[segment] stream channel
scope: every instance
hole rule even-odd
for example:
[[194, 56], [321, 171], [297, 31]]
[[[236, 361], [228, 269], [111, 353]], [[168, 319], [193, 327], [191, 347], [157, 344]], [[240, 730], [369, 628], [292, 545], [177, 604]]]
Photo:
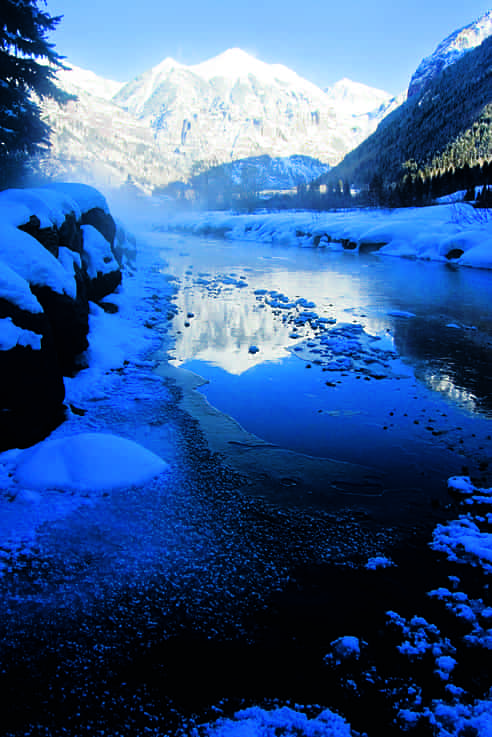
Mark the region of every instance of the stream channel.
[[174, 321], [175, 343], [168, 370], [186, 388], [186, 409], [200, 421], [212, 450], [218, 450], [236, 470], [254, 475], [261, 473], [276, 477], [278, 500], [328, 507], [346, 502], [369, 508], [387, 522], [431, 520], [431, 510], [446, 502], [446, 478], [458, 474], [486, 475], [492, 442], [492, 314], [490, 308], [492, 273], [447, 265], [348, 252], [155, 234], [155, 241], [180, 287], [175, 300], [178, 310]]

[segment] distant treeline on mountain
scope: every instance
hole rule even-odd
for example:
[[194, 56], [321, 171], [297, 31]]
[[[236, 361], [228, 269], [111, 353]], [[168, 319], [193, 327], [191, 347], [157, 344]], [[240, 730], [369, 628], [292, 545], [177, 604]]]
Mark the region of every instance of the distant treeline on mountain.
[[421, 200], [428, 196], [438, 196], [458, 188], [467, 189], [473, 185], [490, 183], [490, 168], [486, 165], [492, 160], [492, 36], [478, 47], [447, 67], [430, 82], [421, 96], [413, 96], [384, 119], [373, 134], [345, 157], [339, 165], [316, 181], [316, 187], [327, 188], [328, 195], [348, 189], [346, 183], [350, 182], [351, 188], [372, 194], [372, 198], [388, 204], [407, 204], [402, 199]]
[[280, 192], [293, 191], [319, 177], [330, 169], [329, 165], [311, 157], [303, 155], [295, 155], [287, 157], [273, 157], [262, 155], [237, 160], [233, 162], [217, 165], [209, 168], [206, 162], [196, 162], [192, 175], [187, 182], [175, 181], [165, 187], [154, 188], [153, 194], [159, 196], [169, 196], [179, 200], [187, 200], [198, 201], [203, 205], [210, 208], [228, 208], [233, 206], [249, 204], [267, 193], [271, 194]]

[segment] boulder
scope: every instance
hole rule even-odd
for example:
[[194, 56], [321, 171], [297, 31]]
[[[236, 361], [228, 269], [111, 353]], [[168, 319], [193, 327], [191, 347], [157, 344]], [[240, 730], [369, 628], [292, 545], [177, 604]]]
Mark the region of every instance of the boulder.
[[54, 226], [42, 228], [39, 218], [35, 215], [31, 215], [28, 222], [19, 226], [19, 230], [27, 233], [37, 240], [40, 243], [56, 258], [58, 257], [59, 239], [58, 229]]
[[42, 306], [43, 310], [50, 325], [54, 346], [58, 360], [59, 369], [63, 375], [73, 376], [79, 367], [77, 359], [88, 347], [89, 315], [89, 308], [86, 285], [81, 270], [75, 267], [75, 277], [77, 285], [77, 295], [75, 299], [65, 294], [58, 293], [46, 286], [31, 286], [32, 291]]
[[65, 216], [65, 219], [59, 229], [59, 245], [64, 246], [75, 252], [80, 254], [82, 251], [82, 236], [80, 226], [74, 214], [70, 213]]
[[[0, 407], [0, 450], [15, 447], [26, 447], [46, 437], [63, 419], [65, 389], [50, 325], [46, 315], [42, 312], [35, 314], [21, 309], [4, 298], [0, 298], [0, 320], [4, 328], [6, 321], [14, 328], [18, 328], [21, 338], [27, 335], [28, 341], [15, 343], [15, 338], [10, 345], [4, 340], [0, 340]], [[29, 336], [34, 337], [30, 345]], [[5, 333], [0, 328], [0, 335]]]
[[96, 229], [108, 242], [112, 248], [114, 243], [116, 232], [116, 225], [114, 220], [111, 215], [100, 208], [96, 207], [89, 210], [89, 211], [82, 213], [81, 225], [90, 225]]
[[[81, 365], [81, 355], [88, 348], [89, 316], [89, 302], [101, 300], [116, 289], [121, 281], [121, 264], [125, 259], [126, 237], [120, 237], [114, 252], [116, 226], [101, 195], [95, 189], [78, 185], [60, 185], [38, 190], [10, 190], [0, 193], [0, 415], [0, 449], [29, 446], [49, 434], [64, 418], [64, 376], [73, 376]], [[121, 263], [114, 256], [119, 255]]]
[[110, 243], [94, 226], [87, 224], [81, 226], [83, 236], [82, 263], [85, 270], [88, 299], [97, 302], [115, 290], [121, 282], [121, 271], [118, 263], [114, 256]]

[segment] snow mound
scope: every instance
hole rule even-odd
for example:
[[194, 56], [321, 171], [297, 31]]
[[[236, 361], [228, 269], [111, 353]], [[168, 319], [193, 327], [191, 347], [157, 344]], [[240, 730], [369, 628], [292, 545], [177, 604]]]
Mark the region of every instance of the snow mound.
[[57, 489], [67, 491], [106, 491], [140, 485], [148, 481], [165, 470], [168, 464], [158, 456], [134, 442], [114, 435], [102, 433], [81, 433], [71, 436], [46, 440], [21, 454], [15, 473], [16, 480], [25, 487], [38, 490], [49, 489]]
[[285, 737], [351, 737], [352, 732], [349, 725], [338, 715], [327, 709], [321, 712], [317, 717], [310, 719], [303, 713], [285, 706], [269, 711], [256, 706], [237, 712], [232, 719], [219, 719], [215, 724], [205, 725], [206, 732], [202, 733], [208, 737], [274, 737], [281, 734]]

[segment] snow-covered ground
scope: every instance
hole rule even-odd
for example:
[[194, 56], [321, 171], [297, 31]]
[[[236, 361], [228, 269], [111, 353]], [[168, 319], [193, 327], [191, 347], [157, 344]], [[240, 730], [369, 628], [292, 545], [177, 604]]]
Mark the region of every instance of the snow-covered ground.
[[467, 203], [450, 203], [428, 207], [389, 210], [375, 209], [341, 210], [336, 212], [287, 211], [240, 214], [229, 212], [203, 212], [179, 213], [160, 224], [161, 229], [182, 230], [198, 234], [221, 235], [232, 240], [250, 240], [339, 250], [345, 247], [352, 250], [377, 248], [380, 255], [438, 261], [479, 268], [492, 268], [492, 213], [486, 209], [475, 209]]
[[[91, 403], [110, 397], [114, 406], [118, 406], [118, 395], [115, 391], [119, 371], [133, 368], [141, 373], [142, 381], [139, 390], [143, 393], [150, 377], [154, 382], [158, 379], [151, 373], [155, 363], [146, 359], [160, 346], [164, 333], [155, 326], [155, 305], [150, 296], [157, 290], [163, 302], [171, 297], [174, 287], [161, 271], [162, 263], [152, 252], [141, 248], [138, 253], [135, 273], [126, 272], [122, 286], [106, 299], [119, 307], [118, 314], [108, 314], [100, 307], [91, 302], [89, 346], [85, 356], [88, 366], [73, 378], [65, 377], [67, 419], [48, 439], [29, 449], [24, 450], [14, 449], [0, 454], [0, 545], [5, 566], [10, 565], [12, 557], [26, 551], [35, 539], [37, 529], [45, 523], [68, 515], [81, 505], [90, 503], [94, 497], [111, 489], [143, 484], [155, 475], [167, 471], [166, 462], [137, 443], [111, 435], [107, 427], [101, 432], [91, 432], [85, 414]], [[18, 289], [20, 303], [35, 312], [35, 299], [24, 281], [2, 268], [5, 282], [4, 296], [13, 297], [17, 281], [24, 290]], [[43, 272], [38, 261], [25, 258], [25, 262], [45, 283], [49, 283], [50, 271]], [[15, 326], [11, 323], [2, 329], [1, 339], [5, 342]], [[60, 290], [69, 279], [67, 272], [60, 266]], [[48, 252], [40, 248], [41, 255], [46, 254], [50, 266], [59, 264]], [[15, 228], [15, 233], [29, 241], [34, 240]]]
[[[156, 313], [157, 293], [161, 311], [175, 288], [162, 272], [163, 264], [160, 254], [141, 241], [137, 250], [137, 270], [126, 274], [117, 293], [106, 299], [118, 305], [118, 314], [108, 314], [94, 304], [91, 308], [88, 367], [66, 382], [68, 418], [47, 440], [28, 450], [13, 450], [0, 454], [0, 571], [8, 571], [16, 557], [29, 551], [41, 526], [69, 516], [77, 508], [89, 505], [109, 490], [142, 485], [157, 474], [174, 474], [173, 464], [126, 438], [119, 438], [91, 422], [91, 408], [99, 401], [109, 401], [124, 413], [126, 399], [118, 395], [120, 371], [132, 371], [137, 399], [151, 393], [153, 381], [166, 396], [161, 380], [153, 374], [152, 355], [166, 335], [166, 314]], [[194, 232], [224, 229], [231, 238], [269, 240], [307, 245], [319, 234], [319, 245], [336, 248], [324, 238], [328, 233], [334, 242], [349, 239], [361, 243], [388, 242], [382, 253], [444, 260], [446, 248], [462, 248], [464, 255], [456, 263], [492, 268], [492, 225], [488, 222], [476, 222], [468, 209], [443, 206], [424, 210], [407, 210], [391, 214], [376, 211], [331, 214], [293, 213], [236, 216], [213, 213], [175, 218], [171, 227], [184, 227]], [[436, 675], [443, 682], [443, 697], [428, 703], [421, 697], [420, 666], [396, 715], [403, 730], [414, 727], [424, 718], [439, 737], [469, 733], [487, 737], [492, 734], [492, 702], [487, 698], [476, 698], [462, 689], [457, 651], [465, 645], [478, 650], [492, 650], [492, 608], [474, 592], [466, 591], [457, 576], [428, 594], [439, 601], [460, 621], [460, 634], [451, 636], [417, 614], [411, 619], [388, 611], [388, 627], [401, 631], [400, 653], [420, 665], [421, 658], [431, 656]], [[281, 734], [291, 737], [347, 737], [355, 734], [348, 722], [328, 708], [279, 705], [275, 708], [251, 707], [192, 728], [189, 734], [206, 737], [264, 737]], [[486, 577], [492, 571], [492, 489], [477, 489], [469, 478], [461, 477], [449, 480], [450, 492], [460, 498], [463, 511], [459, 518], [437, 526], [431, 544], [433, 550], [457, 564], [479, 568]], [[342, 668], [346, 658], [359, 660], [360, 649], [366, 646], [350, 631], [332, 643], [334, 656], [326, 664]], [[369, 558], [365, 564], [369, 577], [382, 569], [396, 569], [392, 561], [382, 555]]]

